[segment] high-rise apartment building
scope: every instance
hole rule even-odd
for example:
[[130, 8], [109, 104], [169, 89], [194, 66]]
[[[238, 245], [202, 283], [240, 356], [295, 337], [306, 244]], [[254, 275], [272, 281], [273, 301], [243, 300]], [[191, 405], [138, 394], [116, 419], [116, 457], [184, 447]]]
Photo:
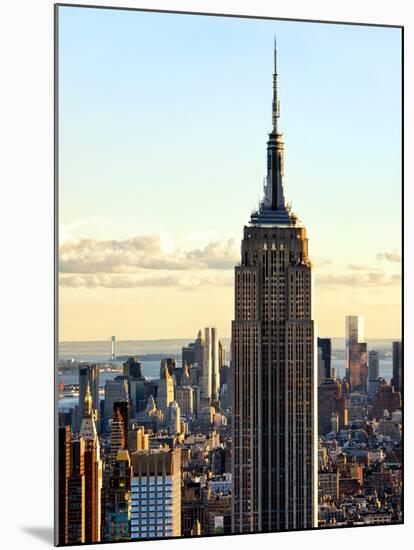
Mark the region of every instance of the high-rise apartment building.
[[68, 544], [79, 544], [85, 542], [85, 480], [84, 461], [85, 441], [81, 438], [76, 440], [71, 441], [71, 451], [70, 449], [71, 462], [70, 475], [68, 481], [68, 529], [67, 540]]
[[197, 337], [195, 341], [195, 345], [194, 356], [195, 362], [201, 369], [203, 368], [204, 348], [205, 343], [204, 340], [201, 329], [199, 331]]
[[321, 355], [324, 377], [326, 380], [332, 378], [331, 362], [332, 350], [332, 343], [330, 338], [319, 338], [318, 336], [317, 343], [318, 350], [321, 350]]
[[221, 375], [221, 370], [225, 367], [226, 363], [226, 349], [222, 342], [219, 339], [219, 371]]
[[110, 464], [112, 468], [114, 466], [118, 455], [118, 451], [126, 449], [127, 437], [127, 433], [125, 433], [125, 428], [124, 423], [120, 409], [118, 407], [114, 407], [114, 414], [110, 426]]
[[180, 408], [182, 415], [188, 419], [192, 417], [194, 413], [194, 397], [193, 399], [194, 393], [193, 388], [189, 386], [180, 386], [177, 390], [177, 402]]
[[132, 454], [131, 459], [133, 474], [131, 485], [131, 536], [132, 540], [181, 536], [181, 468], [180, 449], [170, 450], [157, 449], [149, 451], [139, 451]]
[[105, 516], [105, 541], [121, 541], [130, 539], [131, 505], [131, 495], [130, 495], [132, 475], [132, 469], [129, 454], [127, 450], [119, 450], [117, 454], [114, 462], [112, 474], [110, 478]]
[[211, 329], [211, 354], [212, 384], [212, 392], [211, 396], [214, 401], [218, 401], [219, 397], [220, 387], [220, 381], [219, 358], [219, 343], [217, 331], [217, 328], [213, 327]]
[[111, 361], [116, 361], [116, 338], [117, 337], [113, 336], [111, 338]]
[[403, 346], [401, 341], [396, 341], [392, 343], [393, 361], [393, 376], [392, 383], [396, 391], [402, 392], [403, 367]]
[[113, 417], [114, 403], [117, 402], [129, 402], [129, 394], [128, 377], [122, 376], [118, 376], [113, 380], [106, 380], [105, 385], [105, 394], [104, 409], [105, 423], [104, 428], [106, 432], [109, 428], [109, 420]]
[[312, 311], [312, 277], [306, 230], [285, 202], [283, 185], [284, 171], [284, 146], [282, 134], [278, 130], [279, 106], [275, 47], [275, 70], [273, 78], [273, 126], [267, 145], [267, 175], [264, 198], [257, 211], [252, 214], [250, 224], [245, 227], [241, 250], [241, 264], [235, 268], [235, 319], [232, 324], [233, 416], [233, 465], [232, 470], [233, 490], [232, 529], [234, 533], [259, 532], [309, 528], [317, 526], [317, 391], [314, 325]]
[[182, 365], [184, 366], [185, 364], [189, 365], [193, 365], [195, 362], [195, 358], [196, 344], [195, 342], [191, 342], [186, 346], [182, 347]]
[[367, 392], [368, 375], [367, 356], [367, 346], [364, 342], [364, 320], [362, 316], [354, 315], [346, 316], [346, 377], [350, 391], [360, 391]]
[[177, 402], [173, 401], [170, 406], [170, 417], [169, 426], [171, 435], [182, 432], [181, 431], [181, 419], [180, 408]]
[[333, 414], [338, 417], [338, 428], [342, 429], [348, 425], [348, 409], [346, 399], [342, 394], [342, 385], [339, 380], [325, 379], [318, 388], [318, 433], [324, 435], [331, 431], [331, 418]]
[[201, 390], [203, 399], [204, 398], [212, 399], [212, 337], [211, 332], [209, 327], [204, 328], [204, 338], [203, 357], [202, 364], [203, 362], [202, 379]]
[[69, 425], [64, 427], [59, 427], [58, 454], [58, 490], [59, 494], [58, 507], [58, 540], [60, 545], [68, 544], [68, 483], [70, 475], [70, 448], [71, 434]]
[[379, 385], [379, 352], [375, 350], [371, 350], [368, 354], [368, 392], [372, 397], [378, 391]]

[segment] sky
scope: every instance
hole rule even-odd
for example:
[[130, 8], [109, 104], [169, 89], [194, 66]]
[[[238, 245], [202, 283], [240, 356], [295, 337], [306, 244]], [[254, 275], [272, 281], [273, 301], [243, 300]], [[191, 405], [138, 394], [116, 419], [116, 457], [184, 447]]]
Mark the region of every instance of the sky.
[[401, 325], [401, 31], [394, 28], [230, 18], [68, 7], [59, 7], [59, 306], [60, 340], [137, 339], [193, 337], [201, 326], [216, 326], [223, 337], [232, 334], [234, 265], [239, 261], [242, 232], [261, 196], [266, 167], [266, 143], [271, 124], [273, 41], [277, 35], [281, 110], [280, 126], [285, 140], [285, 195], [307, 229], [315, 279], [314, 314], [320, 336], [344, 337], [346, 314], [364, 315], [367, 338], [400, 338]]

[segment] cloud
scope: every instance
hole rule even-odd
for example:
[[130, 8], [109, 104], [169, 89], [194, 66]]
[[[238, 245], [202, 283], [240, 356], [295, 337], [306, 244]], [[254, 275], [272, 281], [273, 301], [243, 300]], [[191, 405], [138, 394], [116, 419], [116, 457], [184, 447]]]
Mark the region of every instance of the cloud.
[[209, 268], [214, 269], [228, 269], [233, 268], [240, 258], [240, 252], [236, 244], [235, 238], [223, 241], [217, 241], [209, 244], [203, 248], [198, 249], [188, 252], [187, 255], [188, 259], [199, 262]]
[[390, 253], [387, 252], [383, 253], [377, 253], [377, 259], [379, 260], [383, 260], [391, 262], [395, 262], [397, 263], [401, 262], [401, 255], [397, 253]]
[[361, 264], [350, 264], [347, 266], [349, 270], [360, 271], [369, 271], [373, 272], [375, 271], [379, 271], [379, 269], [374, 267]]
[[232, 273], [222, 273], [210, 275], [206, 273], [196, 274], [176, 274], [160, 276], [144, 276], [136, 274], [116, 274], [108, 273], [86, 274], [60, 274], [60, 286], [64, 287], [79, 288], [116, 288], [120, 289], [150, 287], [174, 287], [184, 290], [199, 290], [204, 288], [222, 286], [232, 286], [234, 277]]
[[374, 271], [376, 272], [372, 272], [353, 274], [336, 274], [322, 275], [316, 278], [316, 284], [322, 286], [346, 286], [350, 287], [354, 286], [365, 287], [388, 286], [400, 284], [401, 280], [401, 276], [397, 274], [389, 276], [381, 272]]
[[82, 274], [103, 273], [135, 273], [141, 270], [181, 270], [212, 269], [228, 269], [233, 267], [239, 259], [239, 253], [234, 239], [212, 242], [201, 248], [185, 251], [166, 234], [138, 236], [124, 240], [109, 240], [81, 239], [66, 241], [60, 246], [59, 263], [59, 269], [61, 273], [78, 273]]
[[328, 258], [317, 257], [313, 257], [315, 258], [312, 258], [312, 263], [313, 267], [318, 268], [324, 267], [332, 264], [332, 260]]

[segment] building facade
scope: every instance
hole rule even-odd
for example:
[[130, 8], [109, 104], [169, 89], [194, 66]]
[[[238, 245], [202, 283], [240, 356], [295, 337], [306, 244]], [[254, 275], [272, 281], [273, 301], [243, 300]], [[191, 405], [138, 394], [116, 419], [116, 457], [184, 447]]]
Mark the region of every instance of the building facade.
[[232, 529], [233, 533], [264, 532], [315, 527], [317, 523], [317, 383], [315, 370], [315, 337], [312, 313], [312, 277], [306, 230], [285, 203], [283, 187], [284, 165], [284, 145], [282, 135], [278, 129], [279, 106], [278, 95], [278, 81], [275, 50], [275, 64], [273, 98], [273, 126], [267, 145], [267, 175], [264, 199], [245, 228], [241, 249], [241, 264], [235, 268], [235, 319], [232, 325], [232, 358], [234, 375], [233, 392], [233, 476]]
[[170, 450], [157, 449], [149, 451], [139, 451], [132, 454], [131, 459], [133, 474], [131, 485], [131, 536], [132, 540], [161, 538], [166, 537], [176, 537], [181, 536], [181, 470], [180, 449]]
[[403, 366], [403, 349], [402, 342], [398, 341], [394, 341], [392, 345], [393, 359], [393, 385], [396, 391], [402, 392]]

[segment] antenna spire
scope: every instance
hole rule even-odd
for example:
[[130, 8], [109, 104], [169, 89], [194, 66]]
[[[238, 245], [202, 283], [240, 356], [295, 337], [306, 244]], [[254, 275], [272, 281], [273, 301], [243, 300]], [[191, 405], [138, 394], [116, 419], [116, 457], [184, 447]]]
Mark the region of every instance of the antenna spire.
[[274, 40], [274, 62], [273, 85], [273, 91], [272, 114], [272, 131], [277, 134], [278, 128], [278, 119], [280, 116], [280, 112], [279, 93], [278, 84], [277, 61], [277, 47], [276, 34]]

